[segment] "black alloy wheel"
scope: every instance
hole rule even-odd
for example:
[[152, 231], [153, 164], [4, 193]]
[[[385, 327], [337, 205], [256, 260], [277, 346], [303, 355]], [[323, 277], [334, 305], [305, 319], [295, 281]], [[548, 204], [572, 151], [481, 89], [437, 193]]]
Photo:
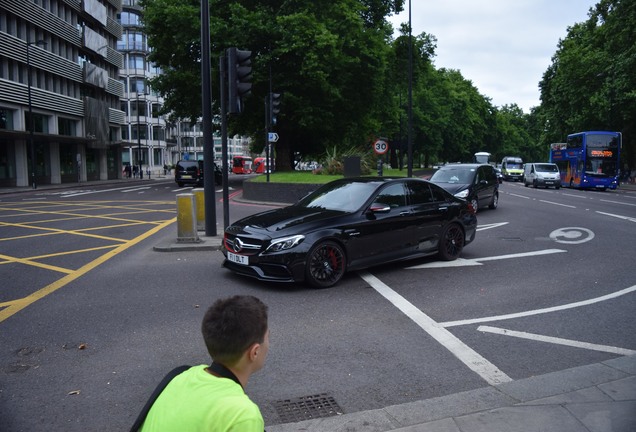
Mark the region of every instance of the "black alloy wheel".
[[462, 251], [465, 243], [465, 234], [461, 227], [457, 223], [453, 223], [447, 226], [446, 226], [440, 239], [439, 250], [439, 255], [442, 260], [447, 261], [452, 261], [458, 258]]
[[326, 288], [334, 285], [344, 276], [346, 265], [346, 257], [343, 249], [338, 243], [331, 241], [325, 241], [318, 244], [309, 252], [306, 267], [306, 279], [309, 284], [316, 288]]

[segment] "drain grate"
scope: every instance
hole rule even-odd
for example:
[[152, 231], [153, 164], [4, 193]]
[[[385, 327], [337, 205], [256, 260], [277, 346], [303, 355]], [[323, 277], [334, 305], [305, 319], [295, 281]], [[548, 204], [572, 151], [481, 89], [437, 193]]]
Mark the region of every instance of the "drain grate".
[[281, 400], [274, 402], [274, 407], [282, 423], [288, 423], [295, 422], [317, 418], [329, 417], [342, 414], [342, 411], [332, 396], [324, 393], [320, 394], [300, 397]]

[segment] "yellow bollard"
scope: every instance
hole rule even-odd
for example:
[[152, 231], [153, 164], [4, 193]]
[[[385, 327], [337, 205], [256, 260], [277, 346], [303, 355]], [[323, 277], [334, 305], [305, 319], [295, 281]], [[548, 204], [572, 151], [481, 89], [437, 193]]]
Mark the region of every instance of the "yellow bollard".
[[198, 243], [200, 240], [198, 236], [196, 224], [196, 202], [193, 194], [189, 193], [176, 195], [177, 203], [177, 243]]
[[196, 188], [192, 190], [195, 197], [196, 209], [196, 226], [198, 231], [205, 231], [205, 205], [204, 188]]

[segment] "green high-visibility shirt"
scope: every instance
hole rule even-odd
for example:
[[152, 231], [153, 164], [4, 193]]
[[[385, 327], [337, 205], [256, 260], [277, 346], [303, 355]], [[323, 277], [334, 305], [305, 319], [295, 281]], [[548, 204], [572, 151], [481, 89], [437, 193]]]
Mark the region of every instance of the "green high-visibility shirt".
[[195, 366], [175, 377], [161, 393], [151, 408], [141, 429], [142, 432], [188, 432], [192, 431], [227, 432], [264, 432], [264, 421], [257, 405], [253, 403], [245, 393], [242, 387], [231, 379], [216, 377], [205, 371], [207, 365]]

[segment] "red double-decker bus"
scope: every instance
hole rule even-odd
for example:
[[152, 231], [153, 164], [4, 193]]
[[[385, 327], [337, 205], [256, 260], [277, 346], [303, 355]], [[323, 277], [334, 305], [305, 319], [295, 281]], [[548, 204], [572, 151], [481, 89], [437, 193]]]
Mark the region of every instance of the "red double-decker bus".
[[234, 156], [232, 160], [232, 172], [236, 174], [248, 174], [252, 173], [252, 158], [248, 156]]

